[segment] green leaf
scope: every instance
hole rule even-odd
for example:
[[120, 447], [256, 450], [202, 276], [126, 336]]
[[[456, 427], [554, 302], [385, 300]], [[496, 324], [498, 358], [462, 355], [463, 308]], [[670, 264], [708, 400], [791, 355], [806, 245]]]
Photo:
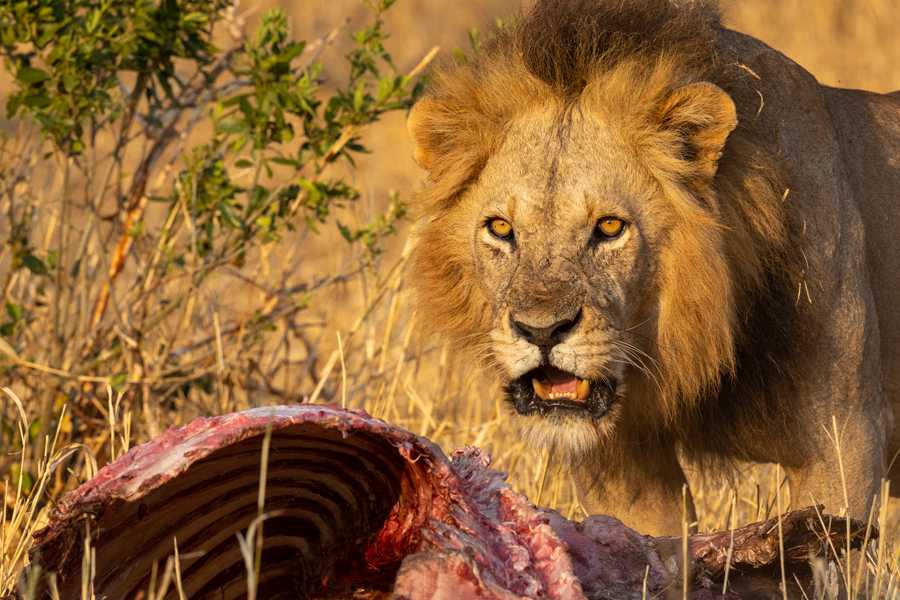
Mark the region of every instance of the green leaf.
[[207, 23], [209, 19], [207, 15], [202, 13], [197, 12], [193, 12], [183, 16], [181, 20], [184, 23], [190, 23], [203, 24]]
[[359, 84], [356, 89], [354, 95], [353, 106], [355, 111], [359, 111], [363, 103], [363, 95], [365, 87], [364, 84]]
[[243, 229], [243, 224], [236, 214], [232, 206], [224, 202], [220, 201], [215, 205], [220, 212], [222, 221], [229, 226], [235, 229]]
[[92, 10], [88, 15], [86, 22], [86, 28], [89, 33], [94, 31], [97, 27], [100, 21], [102, 14], [100, 10]]
[[290, 166], [299, 169], [302, 165], [299, 161], [282, 157], [276, 157], [269, 160], [274, 163], [285, 166]]
[[19, 321], [22, 317], [22, 308], [18, 304], [7, 302], [5, 306], [6, 306], [6, 311], [9, 317], [15, 321]]
[[348, 227], [344, 225], [337, 221], [337, 226], [340, 232], [345, 239], [349, 243], [353, 243], [353, 235]]
[[36, 275], [45, 275], [48, 271], [46, 265], [38, 258], [30, 254], [23, 256], [22, 261], [23, 265]]
[[21, 463], [13, 463], [10, 468], [10, 482], [14, 488], [17, 488], [21, 480], [21, 488], [23, 493], [27, 493], [30, 492], [34, 484], [34, 482], [30, 474], [22, 470]]
[[245, 159], [241, 159], [235, 163], [235, 167], [240, 168], [246, 168], [251, 167], [255, 164], [250, 161]]
[[221, 101], [220, 104], [222, 108], [227, 108], [239, 103], [247, 97], [245, 93], [244, 95], [227, 98]]
[[110, 380], [110, 384], [113, 389], [116, 393], [120, 393], [123, 388], [123, 384], [128, 376], [124, 372], [116, 375]]
[[298, 184], [307, 190], [311, 197], [317, 197], [321, 195], [321, 191], [319, 189], [315, 184], [308, 180], [302, 177], [298, 178]]
[[393, 88], [392, 83], [388, 78], [384, 78], [380, 80], [378, 88], [378, 102], [385, 100], [391, 93]]
[[0, 28], [0, 43], [5, 46], [11, 46], [15, 43], [16, 39], [16, 32], [14, 28], [10, 26]]
[[26, 96], [22, 102], [23, 105], [39, 108], [44, 108], [53, 103], [50, 98], [44, 95], [30, 95]]
[[305, 47], [305, 42], [294, 42], [287, 47], [282, 55], [283, 59], [288, 62], [301, 55]]
[[32, 84], [38, 83], [49, 78], [49, 75], [44, 71], [40, 69], [31, 67], [22, 67], [17, 71], [16, 76], [17, 79], [25, 83]]
[[249, 130], [245, 123], [237, 119], [231, 118], [233, 119], [225, 119], [219, 122], [217, 126], [217, 130], [223, 133], [239, 134], [248, 132]]

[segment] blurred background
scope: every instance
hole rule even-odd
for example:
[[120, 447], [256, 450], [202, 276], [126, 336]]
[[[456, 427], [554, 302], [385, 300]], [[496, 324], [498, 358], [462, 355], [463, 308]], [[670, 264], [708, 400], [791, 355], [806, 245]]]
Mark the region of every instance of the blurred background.
[[[410, 222], [397, 210], [423, 183], [405, 128], [406, 108], [397, 108], [352, 128], [354, 142], [369, 150], [325, 165], [330, 181], [345, 181], [359, 193], [336, 204], [320, 220], [306, 218], [239, 253], [223, 254], [218, 269], [197, 277], [196, 226], [176, 206], [192, 146], [208, 142], [216, 128], [208, 123], [192, 124], [187, 113], [177, 127], [191, 132], [155, 168], [146, 196], [172, 194], [173, 202], [144, 202], [135, 221], [129, 220], [128, 191], [155, 141], [148, 122], [137, 121], [128, 131], [139, 142], [124, 148], [111, 187], [96, 187], [97, 173], [119, 138], [100, 126], [84, 154], [67, 162], [41, 141], [35, 124], [0, 110], [0, 129], [7, 135], [0, 156], [2, 188], [0, 199], [0, 281], [4, 286], [6, 313], [0, 321], [0, 384], [10, 389], [0, 394], [0, 482], [5, 481], [6, 514], [0, 543], [7, 577], [21, 561], [29, 533], [42, 524], [58, 498], [112, 459], [175, 424], [255, 406], [310, 401], [357, 407], [437, 442], [448, 453], [461, 444], [479, 445], [492, 452], [495, 467], [510, 472], [511, 485], [539, 505], [554, 507], [572, 519], [583, 516], [567, 472], [551, 457], [526, 447], [509, 431], [495, 390], [448, 350], [418, 338], [402, 297], [403, 251]], [[763, 40], [810, 71], [824, 84], [886, 92], [900, 88], [900, 0], [732, 0], [724, 4], [727, 25]], [[489, 28], [496, 18], [517, 11], [520, 4], [506, 0], [400, 0], [383, 14], [384, 46], [400, 74], [415, 70], [436, 45], [445, 59], [456, 48], [469, 49], [468, 30]], [[323, 64], [315, 82], [324, 98], [343, 88], [352, 69], [343, 57], [357, 46], [350, 35], [374, 22], [370, 8], [358, 0], [310, 0], [290, 2], [242, 0], [229, 24], [214, 32], [217, 46], [228, 48], [235, 27], [251, 33], [266, 10], [282, 7], [294, 39], [326, 41], [312, 57]], [[737, 523], [753, 522], [773, 511], [775, 483], [771, 469], [748, 469], [733, 481], [704, 486], [697, 494], [701, 531], [728, 527], [734, 498]], [[287, 162], [254, 170], [256, 157], [243, 146], [231, 149], [226, 170], [245, 184], [250, 173], [274, 184]], [[87, 265], [62, 295], [47, 292], [60, 281], [46, 279], [56, 264], [76, 272], [75, 263]], [[120, 274], [106, 278], [115, 247], [128, 239]], [[0, 75], [0, 105], [5, 106], [14, 80], [8, 69]], [[112, 282], [111, 309], [97, 311], [98, 293]], [[355, 235], [373, 223], [378, 233]], [[193, 239], [194, 253], [178, 254]], [[70, 237], [56, 241], [66, 226]]]
[[[884, 93], [900, 89], [900, 0], [724, 0], [723, 5], [727, 27], [755, 36], [786, 55], [812, 73], [821, 83], [832, 86], [865, 89]], [[399, 68], [410, 68], [436, 44], [446, 53], [454, 47], [469, 49], [466, 31], [474, 27], [485, 30], [500, 16], [518, 12], [520, 2], [505, 0], [467, 0], [463, 2], [442, 2], [430, 0], [400, 0], [386, 16], [387, 30], [394, 36], [388, 43]], [[329, 0], [325, 2], [307, 2], [302, 8], [275, 2], [250, 2], [244, 0], [244, 8], [280, 5], [288, 6], [295, 31], [306, 39], [330, 30], [341, 18], [350, 17], [351, 25], [365, 20], [367, 9], [357, 0]], [[410, 160], [398, 160], [393, 165], [379, 164], [372, 178], [384, 187], [413, 190], [422, 177]], [[398, 157], [408, 158], [411, 147], [399, 121], [380, 132], [378, 141], [395, 148]]]
[[[726, 0], [722, 3], [728, 27], [758, 38], [786, 55], [812, 73], [821, 83], [833, 86], [864, 89], [884, 93], [900, 89], [900, 0]], [[467, 31], [473, 28], [484, 30], [491, 27], [497, 17], [518, 12], [521, 3], [512, 0], [467, 0], [463, 2], [445, 2], [434, 0], [398, 0], [392, 9], [385, 13], [385, 29], [392, 37], [386, 44], [400, 71], [412, 69], [431, 48], [439, 46], [444, 57], [455, 47], [469, 49]], [[359, 0], [309, 0], [294, 3], [275, 0], [243, 0], [237, 5], [250, 30], [258, 16], [270, 8], [285, 7], [295, 38], [312, 41], [339, 27], [351, 30], [361, 27], [369, 20], [370, 10]], [[378, 157], [382, 147], [391, 149], [392, 160], [377, 160], [361, 166], [356, 175], [370, 189], [396, 189], [408, 194], [421, 183], [421, 174], [411, 159], [411, 145], [405, 132], [404, 116], [396, 113], [366, 134]], [[344, 33], [335, 37], [325, 57], [344, 54], [352, 44]], [[324, 82], [346, 77], [344, 65], [333, 61], [322, 74]], [[0, 73], [0, 106], [4, 106], [10, 83], [9, 73]], [[18, 122], [7, 120], [3, 109], [0, 113], [0, 121], [7, 132], [14, 132]]]

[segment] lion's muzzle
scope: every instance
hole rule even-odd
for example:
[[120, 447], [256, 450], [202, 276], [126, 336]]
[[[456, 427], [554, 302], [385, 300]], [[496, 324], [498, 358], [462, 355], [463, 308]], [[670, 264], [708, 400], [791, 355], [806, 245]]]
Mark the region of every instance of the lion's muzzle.
[[[548, 307], [549, 302], [535, 302], [526, 310], [510, 312], [509, 321], [510, 333], [539, 349], [543, 360], [541, 365], [509, 383], [507, 387], [507, 395], [520, 415], [539, 414], [546, 417], [555, 414], [580, 414], [586, 417], [601, 418], [609, 409], [615, 397], [616, 381], [604, 378], [603, 382], [595, 382], [554, 365], [551, 359], [551, 351], [557, 346], [566, 342], [577, 330], [583, 319], [582, 307], [570, 302], [560, 302], [559, 298], [566, 298], [569, 294], [557, 294], [545, 299], [553, 301], [555, 305]], [[543, 317], [548, 314], [556, 316], [552, 322]], [[533, 301], [539, 295], [533, 295]]]

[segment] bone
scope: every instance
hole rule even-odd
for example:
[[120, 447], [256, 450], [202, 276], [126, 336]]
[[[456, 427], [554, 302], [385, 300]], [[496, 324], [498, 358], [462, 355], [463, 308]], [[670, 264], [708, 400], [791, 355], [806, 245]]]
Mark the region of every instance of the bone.
[[[260, 598], [478, 598], [504, 600], [531, 598], [578, 600], [597, 597], [623, 598], [646, 592], [654, 595], [681, 588], [680, 538], [645, 538], [611, 517], [593, 516], [582, 522], [571, 522], [552, 510], [537, 508], [505, 483], [506, 473], [491, 469], [489, 455], [478, 448], [459, 448], [449, 460], [434, 443], [361, 412], [325, 406], [301, 405], [258, 409], [195, 421], [184, 427], [171, 429], [100, 470], [96, 477], [65, 497], [44, 529], [36, 534], [31, 554], [46, 576], [37, 598], [51, 598], [47, 578], [54, 573], [60, 600], [81, 599], [81, 570], [86, 530], [94, 556], [94, 597], [131, 599], [148, 598], [153, 563], [161, 573], [177, 539], [184, 596], [228, 600], [247, 597], [247, 573], [237, 537], [256, 519], [262, 448], [267, 429], [271, 429], [262, 533], [263, 547], [258, 592]], [[828, 545], [846, 549], [846, 520], [826, 516], [830, 529], [822, 529], [815, 507], [786, 515], [782, 523], [788, 562], [803, 567], [810, 552], [827, 556]], [[692, 600], [711, 600], [713, 583], [722, 578], [731, 532], [692, 536], [689, 541]], [[736, 530], [732, 565], [746, 573], [779, 563], [777, 523], [771, 520]], [[851, 521], [851, 547], [862, 546], [865, 526]], [[179, 598], [171, 585], [166, 598]]]

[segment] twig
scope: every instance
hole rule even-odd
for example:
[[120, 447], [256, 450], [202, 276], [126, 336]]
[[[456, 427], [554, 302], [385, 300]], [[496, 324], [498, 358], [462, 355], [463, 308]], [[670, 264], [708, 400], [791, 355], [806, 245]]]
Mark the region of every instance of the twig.
[[202, 95], [208, 96], [209, 91], [206, 87], [206, 81], [214, 81], [231, 63], [235, 54], [240, 50], [236, 46], [227, 51], [216, 65], [196, 87], [185, 89], [174, 104], [176, 113], [168, 120], [164, 129], [158, 134], [150, 151], [139, 166], [128, 196], [130, 200], [123, 233], [119, 240], [109, 267], [109, 280], [103, 284], [94, 309], [90, 327], [93, 330], [99, 323], [108, 305], [111, 287], [124, 267], [127, 254], [133, 242], [132, 232], [135, 223], [142, 218], [148, 202], [145, 192], [151, 171], [176, 136], [176, 128], [181, 112], [187, 107], [195, 107], [195, 120], [200, 107], [195, 105]]
[[348, 16], [342, 23], [335, 27], [332, 31], [318, 39], [308, 44], [304, 49], [303, 55], [310, 53], [312, 54], [304, 66], [304, 70], [308, 70], [313, 63], [318, 59], [325, 47], [331, 43], [339, 34], [342, 28], [350, 23], [350, 19]]
[[96, 377], [92, 376], [76, 375], [70, 372], [50, 367], [25, 360], [20, 358], [12, 347], [4, 340], [0, 338], [0, 352], [6, 356], [19, 366], [50, 374], [67, 379], [75, 380], [81, 382], [104, 383], [108, 383], [111, 379], [107, 377]]

